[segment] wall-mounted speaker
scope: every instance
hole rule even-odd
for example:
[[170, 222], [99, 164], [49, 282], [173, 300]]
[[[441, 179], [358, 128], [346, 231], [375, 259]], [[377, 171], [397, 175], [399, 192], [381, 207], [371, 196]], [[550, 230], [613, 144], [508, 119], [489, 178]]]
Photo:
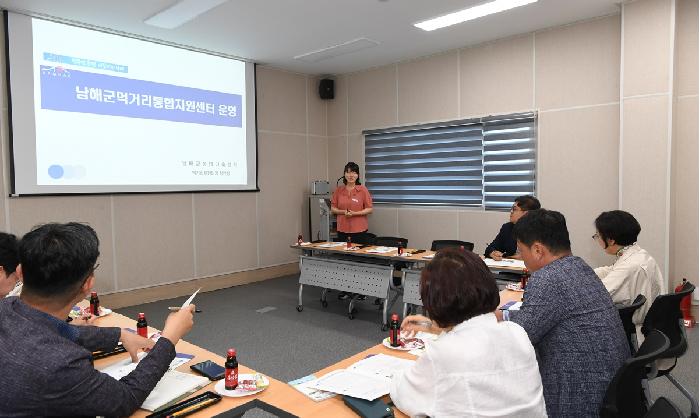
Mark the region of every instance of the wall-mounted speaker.
[[334, 79], [321, 79], [319, 83], [319, 97], [324, 100], [329, 100], [334, 99]]

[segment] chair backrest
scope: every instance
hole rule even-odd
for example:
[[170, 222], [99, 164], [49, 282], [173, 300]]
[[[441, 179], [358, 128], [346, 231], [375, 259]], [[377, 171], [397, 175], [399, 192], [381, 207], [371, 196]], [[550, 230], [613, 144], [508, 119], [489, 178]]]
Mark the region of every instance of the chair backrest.
[[372, 233], [366, 232], [365, 233], [357, 234], [359, 235], [355, 236], [354, 243], [358, 244], [367, 245], [374, 245], [375, 243], [376, 235]]
[[611, 381], [606, 392], [600, 412], [601, 417], [605, 418], [630, 417], [642, 417], [646, 411], [646, 407], [643, 394], [642, 379], [646, 377], [646, 366], [661, 356], [669, 348], [669, 340], [661, 331], [655, 330], [647, 335], [644, 342], [635, 355], [625, 361]]
[[406, 248], [408, 244], [408, 240], [406, 238], [396, 237], [385, 236], [375, 237], [374, 245], [380, 246], [393, 247], [398, 247], [400, 246]]
[[664, 333], [670, 339], [670, 346], [667, 352], [660, 358], [674, 358], [679, 357], [684, 354], [687, 349], [687, 342], [684, 329], [682, 323], [682, 314], [680, 308], [680, 302], [684, 297], [689, 295], [694, 291], [695, 287], [691, 282], [686, 282], [680, 292], [661, 295], [657, 296], [652, 305], [647, 313], [642, 326], [642, 333], [646, 336], [653, 330], [658, 330]]
[[634, 348], [630, 338], [631, 335], [636, 334], [636, 327], [632, 320], [632, 318], [636, 310], [640, 308], [646, 301], [646, 296], [639, 294], [632, 303], [633, 304], [618, 307], [618, 312], [620, 316], [622, 323], [630, 345], [630, 349], [633, 354], [634, 352]]
[[644, 416], [644, 418], [682, 418], [683, 416], [680, 410], [670, 401], [663, 397], [659, 397], [650, 408], [648, 412]]
[[436, 251], [440, 250], [444, 248], [452, 248], [456, 247], [457, 248], [462, 247], [466, 250], [473, 251], [474, 245], [472, 242], [469, 242], [457, 240], [433, 240], [431, 246], [431, 251]]

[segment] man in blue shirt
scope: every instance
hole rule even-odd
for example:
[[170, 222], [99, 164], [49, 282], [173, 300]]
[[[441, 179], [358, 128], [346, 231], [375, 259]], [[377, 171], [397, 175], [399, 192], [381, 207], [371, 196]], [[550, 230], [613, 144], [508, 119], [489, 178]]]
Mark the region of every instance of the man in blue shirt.
[[532, 272], [520, 311], [505, 312], [506, 318], [523, 326], [536, 350], [543, 384], [545, 401], [548, 417], [580, 417], [597, 416], [608, 385], [619, 368], [630, 355], [628, 345], [619, 315], [607, 291], [593, 270], [580, 258], [572, 255], [569, 237], [564, 216], [559, 212], [542, 209], [530, 211], [518, 221], [514, 228], [514, 233], [521, 256], [527, 268]]
[[[78, 223], [42, 225], [27, 233], [20, 242], [18, 275], [25, 283], [20, 297], [10, 297], [0, 300], [0, 363], [2, 367], [2, 389], [0, 393], [0, 416], [25, 417], [58, 416], [128, 416], [138, 409], [168, 368], [175, 355], [174, 345], [191, 329], [193, 305], [170, 315], [166, 321], [161, 337], [155, 344], [150, 340], [118, 328], [71, 325], [65, 321], [71, 308], [89, 293], [94, 284], [99, 241], [92, 227]], [[151, 348], [150, 352], [131, 373], [119, 380], [95, 370], [92, 363], [91, 351], [113, 349], [120, 340], [135, 362], [138, 349]]]
[[526, 214], [530, 210], [539, 209], [541, 206], [539, 200], [533, 196], [529, 195], [524, 195], [516, 198], [511, 208], [509, 218], [509, 222], [503, 224], [494, 240], [487, 246], [484, 255], [495, 260], [500, 260], [504, 257], [511, 257], [515, 255], [517, 250], [515, 238], [513, 236], [513, 228], [520, 218]]

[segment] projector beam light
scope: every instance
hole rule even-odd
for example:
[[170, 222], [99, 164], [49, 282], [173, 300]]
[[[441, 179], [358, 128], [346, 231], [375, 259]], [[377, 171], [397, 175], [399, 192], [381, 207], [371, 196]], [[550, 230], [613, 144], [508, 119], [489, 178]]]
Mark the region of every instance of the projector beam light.
[[426, 31], [431, 31], [472, 20], [492, 14], [501, 12], [536, 2], [539, 0], [495, 0], [490, 2], [431, 19], [414, 24], [415, 27], [422, 29]]

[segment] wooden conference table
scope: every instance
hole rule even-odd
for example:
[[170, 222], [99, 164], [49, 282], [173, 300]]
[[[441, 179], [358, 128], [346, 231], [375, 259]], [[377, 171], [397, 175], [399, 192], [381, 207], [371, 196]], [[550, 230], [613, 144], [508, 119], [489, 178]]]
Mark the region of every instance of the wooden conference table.
[[[195, 413], [191, 417], [210, 417], [227, 411], [254, 399], [258, 399], [300, 417], [318, 418], [331, 416], [340, 418], [349, 417], [358, 417], [344, 403], [340, 395], [320, 402], [316, 402], [307, 397], [286, 383], [275, 379], [271, 376], [267, 376], [270, 381], [269, 387], [257, 394], [240, 398], [223, 397], [222, 401], [212, 406]], [[318, 371], [313, 375], [320, 377], [334, 370], [346, 368], [371, 354], [377, 354], [381, 353], [407, 359], [417, 358], [409, 353], [391, 350], [379, 344]], [[181, 340], [176, 346], [176, 352], [191, 354], [195, 356], [191, 361], [176, 370], [183, 372], [192, 373], [188, 366], [202, 361], [211, 360], [221, 365], [225, 363], [225, 358], [188, 342]], [[114, 326], [124, 328], [131, 328], [135, 327], [135, 321], [117, 313], [113, 313], [97, 320], [96, 326]], [[521, 299], [523, 293], [505, 290], [500, 293], [501, 305], [507, 302]], [[120, 359], [127, 358], [129, 354], [126, 353], [97, 360], [94, 365], [99, 369]], [[214, 381], [190, 396], [195, 396], [206, 391], [214, 391]], [[140, 409], [131, 417], [146, 417], [150, 412]], [[239, 365], [239, 373], [253, 373], [254, 371], [243, 365]], [[407, 417], [395, 408], [394, 412], [396, 417]], [[157, 331], [149, 326], [149, 333]]]
[[[388, 328], [388, 308], [393, 305], [398, 295], [389, 303], [390, 290], [394, 288], [393, 279], [395, 269], [400, 264], [402, 268], [402, 278], [404, 294], [404, 317], [410, 305], [421, 305], [418, 285], [421, 266], [431, 260], [436, 252], [406, 248], [400, 256], [396, 247], [365, 246], [354, 244], [348, 248], [346, 243], [340, 242], [298, 243], [290, 247], [302, 251], [299, 262], [300, 272], [297, 311], [303, 311], [303, 285], [311, 285], [321, 287], [320, 301], [323, 307], [327, 307], [326, 292], [330, 289], [383, 299], [382, 331]], [[524, 269], [522, 262], [514, 260], [505, 260], [498, 262], [487, 258], [485, 262], [492, 271], [502, 271], [520, 274]], [[354, 310], [354, 299], [348, 304], [348, 317], [353, 320]]]

